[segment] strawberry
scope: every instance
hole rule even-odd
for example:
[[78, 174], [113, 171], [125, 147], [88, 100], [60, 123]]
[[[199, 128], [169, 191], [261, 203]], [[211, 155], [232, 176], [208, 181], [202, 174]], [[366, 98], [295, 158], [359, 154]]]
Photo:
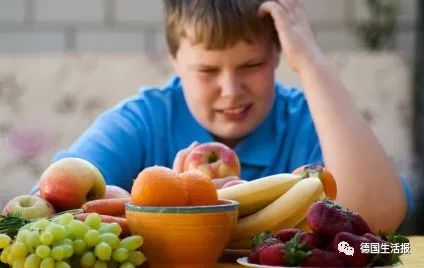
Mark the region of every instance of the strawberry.
[[296, 228], [286, 228], [288, 229], [283, 229], [279, 231], [275, 234], [275, 238], [276, 236], [281, 242], [285, 242], [291, 240], [296, 234], [301, 232], [302, 231]]
[[391, 265], [393, 261], [394, 257], [390, 252], [390, 243], [385, 240], [379, 236], [375, 235], [371, 233], [367, 233], [363, 235], [363, 236], [368, 239], [371, 243], [378, 243], [381, 250], [382, 250], [382, 246], [383, 244], [387, 247], [384, 249], [388, 252], [385, 253], [375, 254], [372, 254], [372, 262], [373, 266], [382, 266]]
[[[364, 266], [370, 263], [373, 257], [369, 254], [361, 252], [361, 243], [370, 243], [370, 241], [365, 237], [346, 232], [340, 232], [334, 237], [333, 244], [333, 250], [342, 256], [346, 264], [353, 266]], [[353, 247], [353, 255], [348, 255], [344, 252], [339, 252], [338, 247], [340, 242], [347, 242], [352, 249]]]
[[[252, 237], [251, 240], [252, 247], [253, 249], [261, 245], [267, 240], [272, 238], [275, 239], [279, 239], [273, 235], [270, 231], [264, 231]], [[282, 242], [280, 241], [278, 240], [278, 242]], [[272, 240], [271, 240], [269, 241], [274, 241]]]
[[300, 264], [301, 267], [341, 267], [345, 266], [345, 264], [343, 258], [338, 254], [334, 252], [326, 250], [319, 249], [314, 247], [311, 251], [311, 255], [306, 258]]
[[348, 218], [347, 212], [342, 208], [338, 206], [334, 203], [330, 201], [316, 201], [309, 209], [307, 213], [307, 222], [309, 226], [313, 231], [321, 236], [328, 237], [332, 239], [337, 233], [342, 232], [353, 232], [352, 226]]
[[359, 215], [348, 210], [340, 206], [329, 200], [315, 202], [309, 209], [307, 213], [307, 222], [309, 226], [315, 233], [324, 238], [331, 241], [337, 233], [346, 232], [361, 235], [371, 231], [369, 227], [363, 219]]
[[284, 249], [286, 245], [283, 243], [279, 243], [266, 247], [259, 252], [259, 263], [265, 265], [272, 265], [279, 266], [283, 265], [284, 261]]
[[259, 256], [262, 250], [266, 249], [266, 248], [276, 244], [281, 243], [281, 241], [273, 237], [270, 237], [266, 239], [260, 244], [255, 246], [254, 248], [248, 257], [248, 262], [251, 263], [260, 264], [259, 260]]
[[358, 235], [362, 235], [366, 233], [372, 233], [372, 232], [369, 226], [365, 221], [359, 214], [355, 213], [352, 212], [350, 216], [352, 226], [353, 230], [353, 233]]
[[321, 240], [316, 234], [312, 233], [302, 232], [300, 236], [300, 244], [302, 244], [310, 246], [312, 248], [319, 248], [322, 246], [322, 242]]
[[248, 259], [249, 263], [263, 264], [268, 265], [273, 265], [296, 266], [308, 256], [311, 254], [309, 245], [301, 244], [300, 241], [301, 236], [298, 232], [293, 238], [285, 243], [280, 242], [272, 245], [262, 245], [252, 252]]

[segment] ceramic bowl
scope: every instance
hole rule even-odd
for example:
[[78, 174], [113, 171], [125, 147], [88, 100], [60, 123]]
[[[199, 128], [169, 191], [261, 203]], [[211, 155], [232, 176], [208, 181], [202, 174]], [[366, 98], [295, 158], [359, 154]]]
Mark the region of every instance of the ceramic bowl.
[[230, 200], [219, 200], [218, 205], [204, 206], [178, 207], [163, 207], [141, 206], [135, 205], [131, 203], [126, 203], [126, 217], [132, 234], [141, 235], [144, 239], [142, 250], [146, 256], [150, 268], [174, 267], [197, 268], [203, 268], [216, 267], [218, 259], [224, 250], [229, 241], [237, 223], [238, 211], [238, 202]]

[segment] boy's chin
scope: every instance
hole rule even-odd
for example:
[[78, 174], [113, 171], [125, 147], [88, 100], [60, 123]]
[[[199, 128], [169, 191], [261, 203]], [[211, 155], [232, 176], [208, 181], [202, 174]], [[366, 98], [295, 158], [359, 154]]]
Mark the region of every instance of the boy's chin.
[[213, 136], [219, 141], [226, 143], [225, 141], [238, 142], [251, 132], [253, 130], [247, 129], [220, 129], [213, 132], [212, 131]]

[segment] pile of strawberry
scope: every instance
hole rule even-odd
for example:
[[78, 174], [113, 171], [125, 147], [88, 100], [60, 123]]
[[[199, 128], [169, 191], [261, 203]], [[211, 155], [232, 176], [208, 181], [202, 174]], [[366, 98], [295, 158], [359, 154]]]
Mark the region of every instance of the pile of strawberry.
[[[365, 267], [390, 265], [399, 262], [399, 256], [402, 254], [394, 253], [387, 254], [379, 253], [370, 254], [361, 252], [361, 243], [378, 243], [381, 249], [381, 244], [400, 243], [405, 243], [409, 242], [407, 238], [399, 235], [388, 235], [381, 233], [377, 235], [373, 233], [368, 225], [361, 216], [337, 205], [333, 201], [326, 200], [324, 201], [317, 201], [312, 205], [308, 211], [306, 219], [309, 226], [312, 232], [304, 232], [295, 228], [289, 229], [284, 229], [274, 234], [268, 232], [264, 232], [252, 238], [253, 249], [248, 258], [248, 263], [276, 266], [324, 267]], [[338, 244], [343, 241], [347, 242], [354, 250], [354, 254], [347, 255], [343, 252], [339, 252]]]

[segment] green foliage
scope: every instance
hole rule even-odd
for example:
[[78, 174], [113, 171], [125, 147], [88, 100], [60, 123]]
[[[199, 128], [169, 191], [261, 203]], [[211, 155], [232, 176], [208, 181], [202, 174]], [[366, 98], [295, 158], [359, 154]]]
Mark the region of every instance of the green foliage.
[[385, 47], [390, 40], [394, 34], [397, 23], [399, 11], [399, 7], [398, 3], [393, 0], [366, 0], [367, 8], [369, 10], [370, 16], [369, 20], [365, 22], [358, 25], [358, 33], [361, 38], [366, 46], [368, 48], [372, 50], [379, 50]]

